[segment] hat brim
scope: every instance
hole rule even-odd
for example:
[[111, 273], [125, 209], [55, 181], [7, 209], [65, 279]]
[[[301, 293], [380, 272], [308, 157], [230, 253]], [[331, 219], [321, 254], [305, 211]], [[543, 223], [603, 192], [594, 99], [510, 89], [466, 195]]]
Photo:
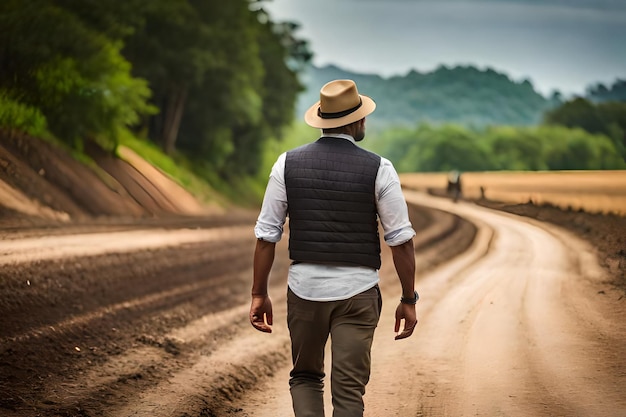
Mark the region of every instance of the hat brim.
[[358, 121], [370, 114], [375, 110], [376, 106], [375, 102], [370, 97], [362, 95], [359, 95], [362, 101], [362, 105], [354, 112], [340, 118], [326, 119], [323, 118], [318, 115], [318, 110], [320, 106], [320, 101], [318, 101], [305, 112], [304, 117], [305, 122], [310, 126], [315, 128], [326, 129], [341, 127]]

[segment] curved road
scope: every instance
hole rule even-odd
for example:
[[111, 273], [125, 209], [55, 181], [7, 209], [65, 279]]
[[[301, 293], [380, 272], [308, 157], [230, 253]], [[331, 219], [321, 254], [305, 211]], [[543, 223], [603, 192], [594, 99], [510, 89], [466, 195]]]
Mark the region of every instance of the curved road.
[[[437, 208], [461, 215], [479, 226], [477, 238], [471, 249], [453, 261], [418, 279], [418, 288], [421, 294], [418, 312], [420, 322], [413, 337], [399, 343], [393, 340], [393, 314], [399, 289], [393, 270], [381, 270], [385, 305], [373, 348], [373, 371], [366, 395], [366, 416], [581, 416], [626, 416], [626, 310], [621, 295], [603, 282], [605, 278], [590, 247], [564, 231], [543, 223], [467, 204], [429, 197], [424, 194], [406, 191], [408, 202]], [[244, 416], [264, 417], [289, 415], [290, 400], [287, 387], [288, 369], [284, 369], [270, 382], [259, 387], [242, 406]]]

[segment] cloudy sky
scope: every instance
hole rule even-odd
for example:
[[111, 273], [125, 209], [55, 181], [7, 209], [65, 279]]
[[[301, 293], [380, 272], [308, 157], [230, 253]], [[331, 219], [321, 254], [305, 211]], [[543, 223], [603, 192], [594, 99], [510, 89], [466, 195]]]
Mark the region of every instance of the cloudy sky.
[[489, 67], [505, 73], [515, 80], [529, 79], [538, 91], [546, 95], [557, 89], [565, 95], [584, 93], [586, 87], [597, 82], [612, 84], [616, 78], [626, 79], [626, 0], [270, 0], [264, 6], [276, 21], [290, 20], [300, 23], [299, 37], [309, 40], [311, 48], [315, 54], [314, 63], [319, 66], [331, 63], [358, 73], [377, 73], [384, 76], [404, 74], [411, 69], [430, 71], [441, 65], [471, 64], [481, 68]]

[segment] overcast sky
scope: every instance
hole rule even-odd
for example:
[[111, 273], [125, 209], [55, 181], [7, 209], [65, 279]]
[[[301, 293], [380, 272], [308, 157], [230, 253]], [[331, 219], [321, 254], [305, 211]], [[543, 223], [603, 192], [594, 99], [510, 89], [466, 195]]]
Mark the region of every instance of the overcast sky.
[[403, 75], [411, 69], [430, 71], [442, 65], [472, 64], [480, 68], [489, 67], [505, 73], [515, 80], [529, 79], [538, 91], [546, 95], [556, 89], [567, 95], [584, 93], [586, 87], [597, 82], [612, 84], [616, 78], [626, 79], [626, 0], [270, 0], [264, 6], [276, 21], [290, 20], [300, 23], [299, 37], [309, 40], [316, 65], [335, 64], [342, 68], [361, 73], [377, 73], [384, 76]]

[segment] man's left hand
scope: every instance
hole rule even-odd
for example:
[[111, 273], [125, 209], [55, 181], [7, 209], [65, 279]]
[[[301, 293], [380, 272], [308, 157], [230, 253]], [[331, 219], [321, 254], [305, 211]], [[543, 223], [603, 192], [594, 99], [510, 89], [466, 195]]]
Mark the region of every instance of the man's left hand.
[[[418, 322], [416, 314], [416, 310], [415, 305], [409, 304], [400, 303], [396, 309], [395, 318], [395, 325], [394, 330], [396, 334], [395, 339], [396, 340], [407, 338], [411, 336]], [[402, 332], [398, 334], [402, 320], [404, 320], [404, 326]]]

